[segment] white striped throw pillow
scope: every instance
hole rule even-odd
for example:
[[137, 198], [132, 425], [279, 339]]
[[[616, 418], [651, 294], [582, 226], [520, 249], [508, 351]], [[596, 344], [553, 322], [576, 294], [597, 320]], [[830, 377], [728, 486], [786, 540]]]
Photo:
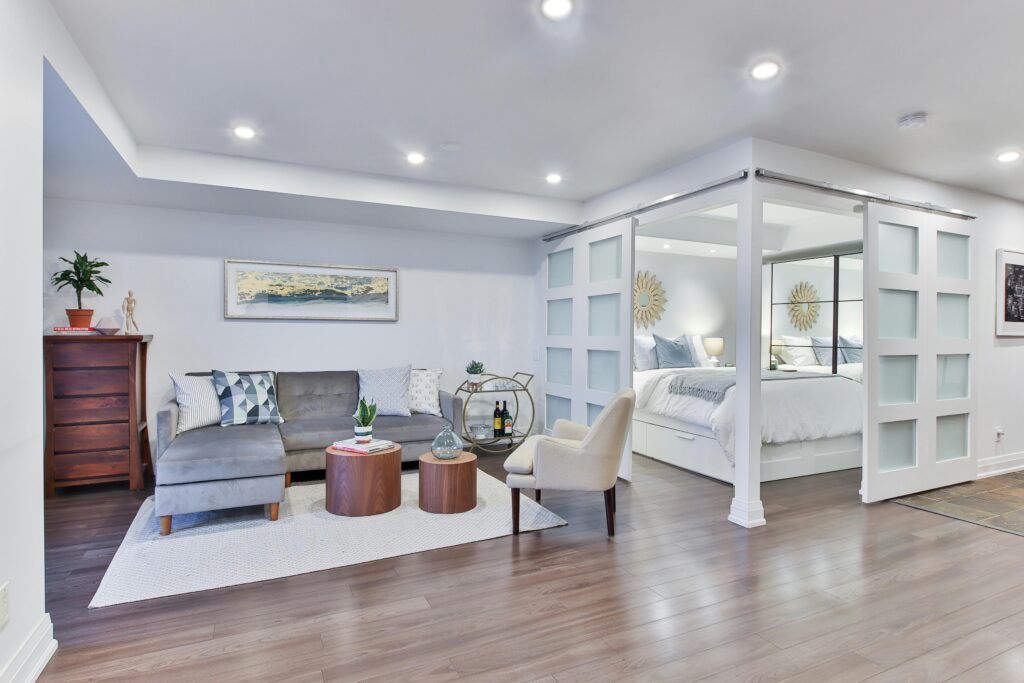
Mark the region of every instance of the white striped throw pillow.
[[170, 375], [174, 385], [176, 401], [179, 409], [179, 415], [176, 434], [202, 427], [220, 424], [221, 416], [220, 402], [211, 377], [207, 376], [199, 376], [177, 375]]

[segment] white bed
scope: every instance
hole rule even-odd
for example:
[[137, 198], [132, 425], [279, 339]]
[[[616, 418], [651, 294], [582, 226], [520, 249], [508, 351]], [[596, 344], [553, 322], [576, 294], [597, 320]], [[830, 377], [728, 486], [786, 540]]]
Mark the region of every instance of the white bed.
[[[839, 365], [839, 377], [831, 376], [831, 367], [801, 365], [795, 372], [801, 379], [762, 381], [762, 482], [861, 466], [862, 388], [860, 384], [862, 364]], [[637, 399], [633, 436], [633, 451], [725, 481], [732, 482], [734, 462], [735, 388], [728, 389], [721, 404], [669, 392], [669, 386], [673, 378], [693, 372], [690, 367], [633, 372]], [[730, 368], [721, 368], [721, 373], [736, 372]]]

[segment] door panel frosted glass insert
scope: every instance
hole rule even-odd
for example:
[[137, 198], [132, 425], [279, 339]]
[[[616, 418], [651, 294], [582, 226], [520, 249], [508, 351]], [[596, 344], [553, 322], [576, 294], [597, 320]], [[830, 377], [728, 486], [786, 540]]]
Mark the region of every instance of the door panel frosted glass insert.
[[943, 461], [966, 457], [969, 455], [969, 417], [965, 414], [938, 417], [936, 425], [936, 461]]
[[913, 403], [917, 401], [917, 356], [879, 356], [879, 404], [887, 405]]
[[572, 333], [572, 312], [573, 310], [572, 299], [559, 299], [547, 301], [547, 334], [551, 336], [570, 336]]
[[620, 295], [616, 293], [589, 297], [589, 335], [594, 336], [617, 336], [619, 332], [620, 312]]
[[964, 235], [939, 231], [937, 235], [937, 273], [941, 277], [964, 279], [970, 279], [970, 260], [969, 237]]
[[918, 314], [917, 291], [879, 289], [879, 318], [878, 325], [880, 337], [894, 339], [915, 339], [917, 335], [917, 320]]
[[950, 339], [965, 339], [969, 338], [970, 318], [970, 304], [968, 295], [939, 293], [937, 304], [937, 332], [939, 337]]
[[552, 288], [572, 285], [573, 281], [573, 248], [560, 251], [548, 254], [548, 287]]
[[609, 392], [617, 392], [619, 388], [619, 351], [588, 350], [588, 385], [590, 389]]
[[589, 247], [589, 282], [596, 282], [621, 278], [622, 272], [622, 240], [620, 235], [591, 243]]
[[916, 466], [916, 420], [909, 420], [879, 424], [879, 471], [887, 471]]
[[588, 426], [592, 425], [605, 406], [588, 403], [587, 406], [587, 422]]
[[879, 223], [879, 270], [883, 272], [907, 274], [918, 274], [918, 231], [916, 227], [885, 223]]
[[937, 396], [938, 400], [961, 399], [969, 398], [969, 356], [965, 354], [956, 354], [954, 355], [938, 355], [937, 360]]
[[567, 385], [572, 385], [572, 351], [568, 348], [547, 348], [547, 380], [552, 383]]
[[555, 422], [559, 419], [571, 420], [571, 401], [567, 398], [547, 394], [545, 400], [545, 425], [548, 430], [552, 429]]

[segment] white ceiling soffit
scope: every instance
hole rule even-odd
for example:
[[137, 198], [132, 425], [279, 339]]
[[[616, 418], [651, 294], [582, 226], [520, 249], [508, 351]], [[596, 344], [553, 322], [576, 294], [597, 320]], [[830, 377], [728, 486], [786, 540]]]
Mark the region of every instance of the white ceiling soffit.
[[[138, 177], [112, 146], [58, 75], [48, 67], [44, 81], [44, 191], [51, 197], [291, 219], [532, 239], [579, 219], [576, 206], [533, 206], [501, 193], [443, 187], [439, 201], [436, 188], [423, 188], [424, 184], [392, 179], [368, 180], [353, 196], [362, 197], [360, 201], [338, 198], [332, 181], [338, 174], [327, 170], [296, 167], [289, 178], [281, 164], [141, 147], [135, 163], [153, 177]], [[192, 165], [193, 156], [207, 156], [209, 163]], [[388, 190], [401, 193], [401, 201], [390, 200]], [[239, 178], [249, 178], [249, 187], [239, 186]], [[444, 190], [464, 193], [444, 197]], [[188, 170], [175, 170], [181, 164], [189, 165]], [[556, 204], [566, 205], [570, 202], [554, 200]], [[549, 219], [561, 215], [562, 221]]]
[[671, 256], [688, 256], [727, 259], [735, 259], [737, 254], [737, 246], [725, 244], [712, 244], [675, 239], [660, 238], [638, 235], [635, 239], [636, 251], [660, 254]]
[[[1024, 21], [1024, 3], [1019, 0], [863, 0], [859, 2], [697, 2], [578, 0], [576, 13], [561, 23], [541, 19], [537, 0], [336, 1], [221, 0], [204, 3], [121, 0], [51, 0], [139, 144], [550, 197], [582, 201], [675, 166], [710, 149], [751, 136], [942, 182], [1024, 200], [1024, 161], [1008, 166], [993, 161], [997, 151], [1023, 147], [1024, 88], [1011, 85], [1024, 62], [1019, 33]], [[750, 81], [749, 66], [765, 56], [781, 59], [782, 75], [766, 84]], [[897, 128], [898, 117], [921, 109], [930, 115], [926, 126], [908, 131]], [[230, 129], [241, 122], [255, 127], [258, 136], [250, 145], [232, 138]], [[404, 156], [413, 149], [427, 155], [426, 164], [410, 167]], [[543, 182], [550, 171], [564, 176], [559, 186]]]

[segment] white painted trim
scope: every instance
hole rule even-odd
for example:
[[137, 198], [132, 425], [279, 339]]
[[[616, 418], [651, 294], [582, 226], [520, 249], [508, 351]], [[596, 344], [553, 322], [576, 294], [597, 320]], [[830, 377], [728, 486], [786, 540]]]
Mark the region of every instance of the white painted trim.
[[1004, 474], [1015, 471], [1024, 470], [1024, 451], [1012, 453], [985, 458], [978, 459], [978, 478], [984, 478]]
[[15, 683], [32, 682], [37, 680], [57, 649], [57, 642], [53, 637], [53, 627], [49, 613], [44, 613], [33, 631], [11, 659], [0, 672], [0, 683]]
[[760, 500], [746, 501], [734, 498], [731, 504], [728, 520], [733, 523], [746, 528], [753, 528], [766, 525], [763, 506]]

